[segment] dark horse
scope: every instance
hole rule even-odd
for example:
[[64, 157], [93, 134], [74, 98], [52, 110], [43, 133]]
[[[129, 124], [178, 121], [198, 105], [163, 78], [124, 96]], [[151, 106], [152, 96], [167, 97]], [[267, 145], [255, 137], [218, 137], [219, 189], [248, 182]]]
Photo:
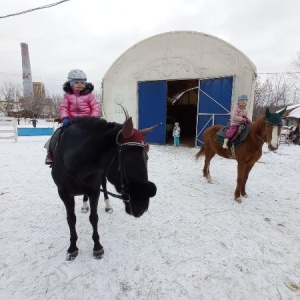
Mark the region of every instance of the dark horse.
[[[102, 178], [101, 185], [103, 188], [104, 197], [105, 205], [105, 210], [107, 213], [111, 213], [113, 212], [113, 208], [111, 206], [108, 195], [107, 190], [107, 186], [106, 188], [107, 182], [107, 180], [105, 176], [103, 174]], [[89, 210], [88, 200], [88, 196], [86, 195], [84, 195], [83, 198], [83, 204], [81, 210], [82, 213], [87, 213]]]
[[[237, 173], [237, 184], [234, 195], [235, 200], [240, 203], [241, 201], [241, 197], [247, 197], [246, 190], [246, 183], [250, 172], [256, 162], [258, 161], [262, 154], [262, 146], [265, 141], [268, 145], [269, 150], [273, 151], [277, 149], [279, 145], [278, 140], [282, 125], [281, 115], [286, 111], [284, 110], [279, 113], [271, 113], [267, 107], [264, 115], [260, 117], [257, 121], [251, 124], [250, 131], [245, 141], [240, 146], [235, 148], [235, 158], [238, 164]], [[205, 156], [205, 162], [203, 170], [203, 175], [210, 184], [212, 182], [209, 170], [210, 160], [217, 154], [222, 157], [227, 158], [232, 158], [232, 156], [229, 149], [224, 149], [221, 144], [217, 143], [215, 140], [217, 132], [221, 129], [222, 125], [216, 125], [208, 128], [204, 131], [203, 138], [203, 145], [197, 154], [195, 155], [196, 159], [203, 155]]]
[[54, 161], [52, 165], [52, 177], [58, 189], [58, 193], [66, 208], [67, 220], [70, 231], [70, 245], [67, 251], [67, 260], [73, 260], [78, 255], [76, 226], [75, 203], [74, 195], [86, 195], [90, 203], [90, 214], [89, 219], [93, 229], [92, 237], [94, 242], [93, 254], [96, 259], [103, 257], [104, 251], [99, 239], [98, 228], [98, 216], [97, 209], [103, 175], [113, 184], [118, 193], [120, 193], [124, 203], [126, 213], [135, 217], [141, 217], [149, 207], [149, 198], [156, 195], [156, 185], [148, 180], [147, 159], [147, 152], [148, 146], [143, 137], [153, 129], [135, 130], [131, 118], [127, 118], [123, 125], [92, 117], [82, 117], [72, 120], [72, 125], [66, 129], [61, 135], [57, 150], [54, 154]]
[[[107, 213], [111, 213], [113, 212], [113, 208], [111, 206], [108, 195], [107, 190], [107, 180], [105, 176], [103, 174], [101, 184], [103, 188], [104, 197], [105, 205], [105, 210]], [[86, 195], [84, 195], [83, 198], [83, 204], [81, 210], [82, 213], [87, 213], [89, 210], [88, 200], [88, 196]]]

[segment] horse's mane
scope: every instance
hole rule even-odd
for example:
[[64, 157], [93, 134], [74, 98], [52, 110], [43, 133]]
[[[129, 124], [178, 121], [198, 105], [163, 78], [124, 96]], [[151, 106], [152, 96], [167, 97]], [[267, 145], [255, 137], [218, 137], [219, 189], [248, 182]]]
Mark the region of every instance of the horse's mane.
[[251, 127], [251, 131], [256, 134], [257, 134], [263, 130], [264, 129], [264, 125], [266, 120], [266, 116], [264, 115], [263, 115], [256, 120], [256, 121], [251, 124], [252, 125]]
[[118, 132], [122, 129], [122, 125], [118, 123], [112, 122], [108, 122], [104, 119], [102, 119], [95, 117], [89, 117], [86, 116], [82, 117], [76, 117], [72, 120], [72, 124], [75, 124], [91, 133], [95, 131], [104, 133], [106, 135], [117, 135]]

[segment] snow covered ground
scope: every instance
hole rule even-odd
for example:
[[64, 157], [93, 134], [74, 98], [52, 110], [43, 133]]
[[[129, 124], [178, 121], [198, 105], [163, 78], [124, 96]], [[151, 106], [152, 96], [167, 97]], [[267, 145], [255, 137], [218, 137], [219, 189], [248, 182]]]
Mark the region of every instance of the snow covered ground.
[[282, 144], [277, 153], [270, 153], [265, 146], [263, 156], [253, 169], [248, 180], [247, 190], [249, 197], [238, 205], [233, 199], [236, 177], [236, 161], [216, 157], [212, 160], [211, 169], [213, 184], [208, 184], [202, 176], [203, 158], [195, 163], [194, 156], [198, 149], [194, 148], [151, 145], [149, 156], [149, 179], [156, 183], [158, 190], [157, 195], [151, 200], [149, 211], [138, 220], [126, 214], [121, 200], [110, 198], [114, 209], [112, 214], [105, 213], [103, 199], [101, 195], [99, 210], [99, 230], [105, 253], [103, 259], [98, 261], [92, 258], [92, 230], [87, 214], [80, 213], [82, 197], [78, 197], [76, 206], [79, 255], [72, 263], [65, 260], [65, 254], [69, 244], [69, 233], [64, 206], [59, 198], [48, 167], [44, 165], [46, 136], [20, 137], [16, 144], [11, 140], [0, 140], [0, 199], [1, 203], [0, 222], [0, 299], [55, 299], [78, 300], [99, 299], [103, 300], [124, 299], [300, 299], [300, 192], [299, 181], [300, 159], [300, 146]]

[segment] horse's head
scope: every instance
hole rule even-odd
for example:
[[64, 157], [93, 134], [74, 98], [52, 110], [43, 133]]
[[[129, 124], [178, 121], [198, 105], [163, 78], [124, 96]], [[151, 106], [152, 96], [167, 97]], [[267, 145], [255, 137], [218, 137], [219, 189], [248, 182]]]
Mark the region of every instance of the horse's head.
[[125, 210], [127, 213], [136, 217], [140, 217], [148, 208], [150, 198], [155, 196], [156, 192], [156, 185], [148, 180], [147, 159], [148, 159], [147, 152], [149, 148], [144, 136], [155, 128], [155, 126], [142, 130], [138, 130], [133, 128], [132, 118], [130, 117], [124, 122], [123, 127], [117, 138], [117, 142], [119, 146], [118, 165], [119, 178], [115, 186], [118, 192], [122, 194], [123, 200], [125, 204]]
[[286, 110], [286, 109], [283, 110], [277, 113], [278, 112], [271, 113], [268, 108], [267, 108], [265, 112], [265, 121], [266, 125], [265, 134], [265, 141], [267, 142], [269, 150], [273, 151], [277, 150], [279, 146], [279, 142], [278, 141], [279, 139], [282, 126], [282, 116]]

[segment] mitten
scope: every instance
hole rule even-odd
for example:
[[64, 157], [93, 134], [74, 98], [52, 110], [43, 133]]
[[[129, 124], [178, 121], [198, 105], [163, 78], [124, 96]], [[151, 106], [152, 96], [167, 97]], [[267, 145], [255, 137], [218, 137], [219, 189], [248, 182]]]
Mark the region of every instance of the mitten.
[[248, 121], [247, 120], [246, 118], [242, 118], [242, 122], [244, 123]]
[[62, 120], [64, 128], [65, 127], [67, 127], [71, 125], [70, 118], [68, 117], [64, 117]]

